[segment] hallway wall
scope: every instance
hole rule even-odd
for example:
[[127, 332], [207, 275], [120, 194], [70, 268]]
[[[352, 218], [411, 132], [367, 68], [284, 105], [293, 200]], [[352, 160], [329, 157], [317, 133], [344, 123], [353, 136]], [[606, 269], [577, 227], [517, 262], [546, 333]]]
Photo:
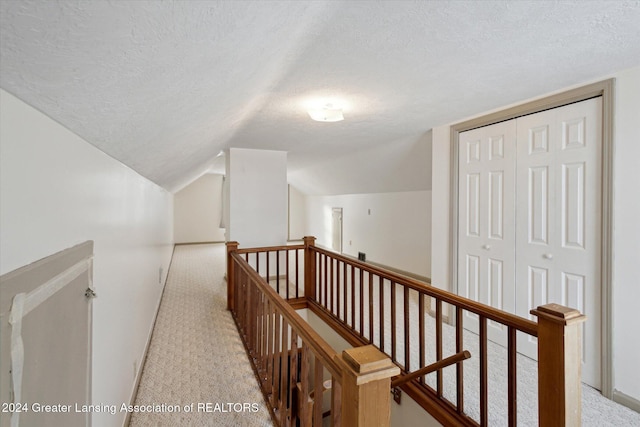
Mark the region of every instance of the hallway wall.
[[225, 240], [225, 228], [220, 228], [222, 213], [222, 193], [223, 175], [209, 173], [202, 176], [181, 190], [174, 194], [174, 235], [176, 243], [219, 242]]
[[[93, 305], [92, 401], [96, 404], [116, 404], [129, 403], [146, 344], [149, 337], [171, 258], [173, 243], [173, 196], [169, 193], [94, 147], [59, 124], [5, 91], [0, 91], [0, 241], [0, 275], [86, 240], [94, 240], [94, 286], [98, 296]], [[93, 413], [93, 427], [122, 425], [126, 414], [117, 412], [117, 421], [108, 413]]]
[[332, 231], [332, 207], [343, 207], [343, 253], [357, 257], [359, 252], [364, 252], [368, 260], [430, 278], [431, 272], [431, 191], [403, 192], [322, 196], [306, 196], [307, 235], [316, 236], [318, 245], [331, 247]]

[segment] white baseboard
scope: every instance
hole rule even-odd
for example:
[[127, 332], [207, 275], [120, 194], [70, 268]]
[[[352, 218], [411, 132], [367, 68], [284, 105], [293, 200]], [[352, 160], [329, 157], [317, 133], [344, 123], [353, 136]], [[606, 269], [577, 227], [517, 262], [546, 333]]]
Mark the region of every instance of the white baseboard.
[[640, 400], [636, 399], [621, 392], [617, 390], [614, 390], [613, 395], [613, 401], [614, 401], [635, 411], [640, 413]]

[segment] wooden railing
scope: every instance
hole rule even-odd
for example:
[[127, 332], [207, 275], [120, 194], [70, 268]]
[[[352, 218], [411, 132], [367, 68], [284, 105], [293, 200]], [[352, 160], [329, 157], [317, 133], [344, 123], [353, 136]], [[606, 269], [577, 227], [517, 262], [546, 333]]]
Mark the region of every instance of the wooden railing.
[[[506, 355], [505, 366], [499, 367], [506, 378], [506, 423], [510, 426], [517, 425], [518, 403], [517, 334], [525, 334], [538, 339], [538, 425], [580, 425], [580, 324], [585, 318], [578, 311], [555, 305], [543, 306], [531, 312], [539, 318], [537, 323], [458, 296], [412, 279], [315, 246], [313, 237], [305, 237], [304, 245], [239, 250], [237, 257], [242, 254], [250, 261], [259, 269], [279, 295], [290, 300], [298, 308], [307, 307], [321, 318], [352, 345], [358, 346], [370, 344], [384, 352], [401, 369], [400, 376], [394, 379], [394, 395], [399, 402], [401, 388], [443, 425], [490, 426], [489, 399], [489, 349], [496, 346], [490, 339], [502, 341]], [[465, 367], [475, 357], [477, 384], [465, 383]], [[465, 397], [469, 387], [477, 387], [479, 397], [472, 408]], [[283, 284], [274, 281], [271, 273], [275, 267], [277, 278], [285, 271]], [[465, 331], [465, 321], [474, 323], [476, 335]], [[475, 348], [470, 352], [464, 347], [475, 343]], [[453, 346], [447, 352], [446, 343], [453, 341]]]
[[[274, 423], [280, 426], [323, 426], [323, 418], [329, 417], [330, 425], [369, 426], [372, 416], [388, 420], [378, 425], [389, 425], [389, 394], [379, 391], [389, 387], [391, 377], [398, 374], [399, 370], [387, 357], [371, 345], [362, 353], [362, 348], [347, 350], [340, 356], [311, 328], [279, 294], [284, 291], [279, 288], [279, 273], [280, 251], [288, 256], [301, 248], [295, 247], [267, 248], [256, 250], [256, 264], [259, 263], [259, 252], [276, 252], [276, 280], [269, 280], [269, 272], [263, 277], [248, 262], [250, 251], [238, 250], [236, 242], [229, 242], [227, 246], [228, 307], [233, 316], [257, 377]], [[354, 394], [361, 398], [345, 407], [341, 402]], [[288, 294], [291, 299], [302, 298], [297, 291]], [[268, 256], [266, 262], [266, 272], [270, 269]], [[285, 271], [289, 282], [288, 266]], [[296, 262], [295, 272], [300, 271]]]

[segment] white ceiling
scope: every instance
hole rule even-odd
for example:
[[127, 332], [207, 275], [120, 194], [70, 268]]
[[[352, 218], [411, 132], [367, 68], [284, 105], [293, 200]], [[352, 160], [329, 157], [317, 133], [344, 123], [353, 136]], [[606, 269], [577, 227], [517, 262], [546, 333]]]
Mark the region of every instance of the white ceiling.
[[[290, 181], [308, 193], [325, 194], [360, 192], [430, 189], [429, 155], [430, 128], [640, 64], [640, 1], [387, 1], [46, 1], [0, 1], [0, 86], [61, 123], [92, 144], [172, 192], [209, 170], [224, 170], [218, 151], [231, 147], [288, 151]], [[316, 123], [307, 116], [305, 104], [314, 98], [335, 98], [345, 102], [344, 122]]]

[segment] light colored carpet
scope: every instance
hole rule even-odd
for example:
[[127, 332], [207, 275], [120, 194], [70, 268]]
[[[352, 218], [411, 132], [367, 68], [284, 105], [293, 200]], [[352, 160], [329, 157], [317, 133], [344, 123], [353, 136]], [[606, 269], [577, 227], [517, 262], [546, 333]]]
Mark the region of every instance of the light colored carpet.
[[[180, 246], [176, 247], [137, 396], [136, 405], [162, 404], [186, 406], [194, 403], [194, 410], [190, 413], [181, 412], [133, 413], [130, 423], [131, 427], [145, 426], [272, 426], [271, 420], [256, 379], [232, 318], [226, 307], [225, 257], [226, 251], [224, 244]], [[247, 411], [236, 411], [231, 404], [255, 404]], [[211, 405], [198, 412], [198, 403]]]

